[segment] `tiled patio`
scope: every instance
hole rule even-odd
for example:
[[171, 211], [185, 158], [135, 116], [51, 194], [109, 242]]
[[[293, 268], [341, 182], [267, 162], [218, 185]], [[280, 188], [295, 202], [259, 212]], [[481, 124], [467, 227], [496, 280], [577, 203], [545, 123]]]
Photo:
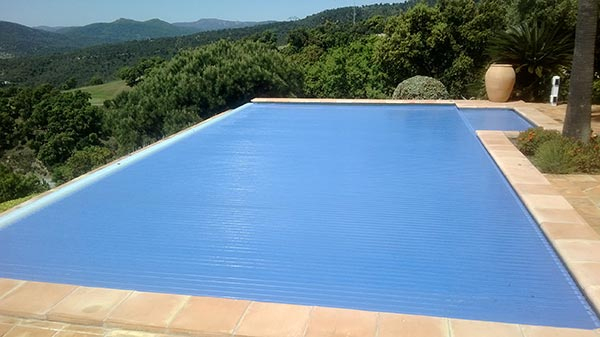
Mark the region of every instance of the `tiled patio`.
[[596, 232], [600, 234], [600, 175], [544, 175], [552, 184], [569, 202]]
[[[140, 336], [356, 336], [385, 337], [389, 336], [460, 337], [480, 336], [499, 337], [550, 337], [554, 336], [577, 337], [600, 337], [600, 330], [577, 330], [441, 318], [269, 303], [116, 290], [0, 279], [0, 337], [15, 337], [38, 336], [45, 337]], [[600, 309], [600, 176], [577, 175], [561, 176], [540, 174], [515, 148], [503, 132], [479, 131], [479, 137], [538, 222], [595, 308]], [[529, 118], [546, 128], [561, 128], [561, 108], [564, 116], [564, 106], [553, 107], [516, 102], [491, 105], [515, 107]], [[490, 102], [478, 101], [455, 102], [460, 106], [490, 106]], [[594, 122], [594, 130], [600, 130], [600, 115]]]

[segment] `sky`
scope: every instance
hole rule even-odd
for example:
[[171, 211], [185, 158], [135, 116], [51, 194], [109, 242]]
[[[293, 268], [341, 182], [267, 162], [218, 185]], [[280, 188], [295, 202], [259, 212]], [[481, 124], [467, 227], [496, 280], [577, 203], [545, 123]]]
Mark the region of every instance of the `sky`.
[[293, 17], [303, 18], [326, 9], [357, 5], [356, 6], [379, 3], [394, 2], [403, 2], [403, 0], [395, 1], [333, 0], [201, 0], [0, 0], [0, 21], [14, 22], [28, 26], [79, 26], [97, 22], [111, 22], [120, 18], [126, 18], [141, 21], [157, 18], [169, 22], [186, 22], [195, 21], [202, 18], [214, 18], [230, 20], [245, 21], [287, 20]]

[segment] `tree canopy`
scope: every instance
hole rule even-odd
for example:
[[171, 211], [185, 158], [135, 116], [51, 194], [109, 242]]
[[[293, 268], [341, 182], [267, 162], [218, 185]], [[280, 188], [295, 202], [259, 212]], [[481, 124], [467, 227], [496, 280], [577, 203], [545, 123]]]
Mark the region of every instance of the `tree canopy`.
[[274, 97], [296, 95], [301, 92], [302, 74], [295, 65], [271, 45], [252, 41], [233, 42], [229, 41], [222, 41], [208, 46], [184, 51], [148, 75], [133, 91], [123, 94], [112, 102], [111, 118], [117, 139], [126, 151], [146, 144], [178, 131], [186, 126], [211, 116], [226, 109], [235, 107], [255, 97], [266, 96]]

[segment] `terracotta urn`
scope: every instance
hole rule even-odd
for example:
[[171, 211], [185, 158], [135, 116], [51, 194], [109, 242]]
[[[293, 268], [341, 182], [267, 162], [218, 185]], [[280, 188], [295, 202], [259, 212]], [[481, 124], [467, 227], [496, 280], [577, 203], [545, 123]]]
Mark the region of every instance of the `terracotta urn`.
[[514, 84], [515, 84], [516, 74], [511, 64], [492, 64], [487, 71], [485, 75], [485, 82], [486, 90], [489, 101], [496, 102], [505, 102], [510, 98]]

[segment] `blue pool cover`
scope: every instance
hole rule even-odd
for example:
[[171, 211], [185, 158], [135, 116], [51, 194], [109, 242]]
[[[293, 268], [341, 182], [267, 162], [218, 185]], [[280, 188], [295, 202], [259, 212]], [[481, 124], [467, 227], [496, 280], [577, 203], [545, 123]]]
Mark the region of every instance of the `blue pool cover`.
[[0, 277], [150, 291], [246, 299], [528, 324], [583, 328], [598, 328], [598, 319], [532, 219], [476, 137], [465, 116], [453, 105], [349, 105], [249, 104], [169, 141], [109, 167], [22, 210], [0, 218]]
[[489, 130], [512, 131], [522, 131], [533, 126], [531, 123], [511, 109], [492, 109], [470, 108], [459, 109], [461, 113], [467, 120], [474, 130]]

